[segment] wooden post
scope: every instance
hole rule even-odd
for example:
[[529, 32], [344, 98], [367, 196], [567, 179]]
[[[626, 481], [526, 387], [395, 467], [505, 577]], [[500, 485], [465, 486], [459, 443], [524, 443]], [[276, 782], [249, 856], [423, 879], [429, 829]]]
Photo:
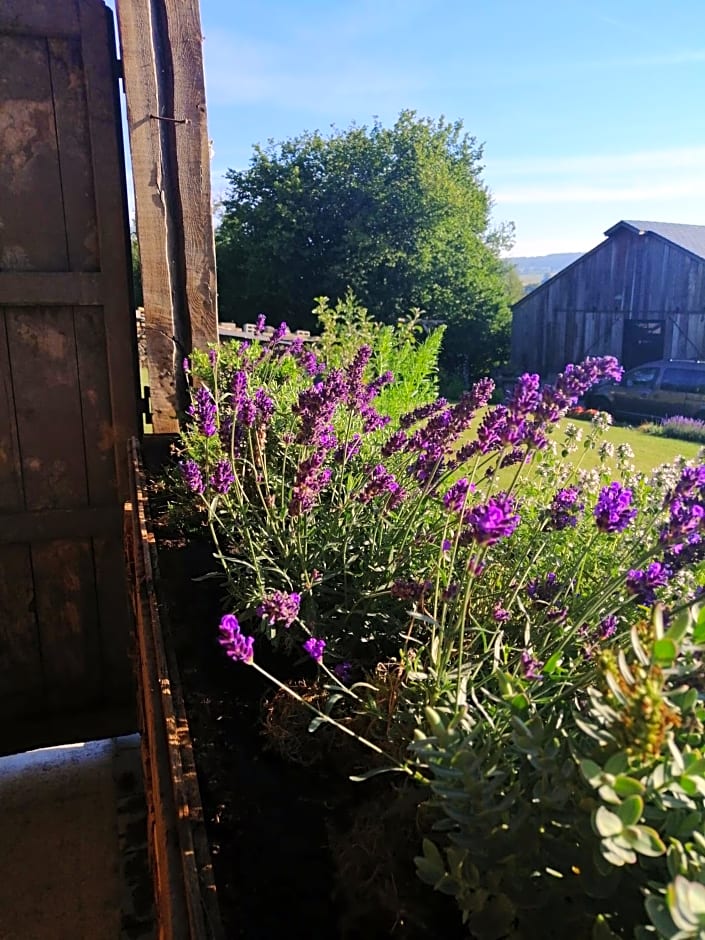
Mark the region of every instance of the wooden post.
[[188, 397], [182, 363], [193, 347], [217, 341], [217, 320], [214, 241], [212, 219], [210, 170], [202, 52], [202, 38], [198, 0], [118, 0], [117, 9], [127, 110], [144, 299], [145, 332], [154, 433], [174, 433]]

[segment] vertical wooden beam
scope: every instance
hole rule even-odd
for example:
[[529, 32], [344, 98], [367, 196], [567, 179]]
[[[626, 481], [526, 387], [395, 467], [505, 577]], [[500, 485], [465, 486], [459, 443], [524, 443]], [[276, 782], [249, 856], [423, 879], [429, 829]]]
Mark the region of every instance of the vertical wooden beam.
[[202, 51], [202, 38], [198, 0], [118, 0], [117, 10], [123, 65], [145, 309], [145, 332], [154, 432], [169, 433], [178, 430], [178, 418], [186, 403], [186, 386], [181, 362], [193, 347], [217, 341], [217, 318], [210, 171]]

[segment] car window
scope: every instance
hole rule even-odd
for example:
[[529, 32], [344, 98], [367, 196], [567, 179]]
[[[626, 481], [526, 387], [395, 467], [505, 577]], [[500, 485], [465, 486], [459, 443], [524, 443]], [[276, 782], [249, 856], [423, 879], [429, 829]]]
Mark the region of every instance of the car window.
[[661, 385], [662, 391], [674, 391], [686, 393], [699, 394], [705, 393], [705, 370], [703, 371], [681, 367], [667, 367], [664, 372], [663, 379]]
[[641, 367], [632, 370], [626, 373], [623, 379], [622, 385], [628, 388], [646, 388], [654, 386], [658, 373], [658, 367]]

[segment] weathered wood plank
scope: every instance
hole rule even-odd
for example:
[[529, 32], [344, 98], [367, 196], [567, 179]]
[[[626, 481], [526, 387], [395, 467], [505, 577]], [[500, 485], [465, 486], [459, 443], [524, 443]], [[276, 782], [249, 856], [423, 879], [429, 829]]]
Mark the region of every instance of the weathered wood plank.
[[83, 539], [112, 532], [119, 523], [121, 512], [114, 504], [100, 507], [48, 510], [44, 509], [32, 512], [16, 512], [3, 514], [0, 526], [0, 544], [45, 541], [66, 538], [76, 538]]
[[33, 579], [29, 548], [25, 545], [0, 545], [0, 675], [2, 679], [0, 686], [0, 707], [3, 717], [0, 727], [0, 738], [7, 718], [39, 712], [42, 707], [42, 669], [39, 637], [34, 608]]
[[60, 540], [33, 544], [31, 551], [35, 587], [36, 607], [42, 653], [45, 695], [48, 708], [68, 711], [74, 708], [86, 707], [101, 700], [103, 679], [99, 637], [99, 627], [92, 550], [90, 540]]
[[105, 280], [103, 297], [104, 327], [109, 360], [108, 372], [118, 493], [125, 500], [129, 487], [125, 448], [137, 425], [139, 377], [138, 373], [136, 323], [131, 294], [131, 261], [124, 162], [118, 93], [117, 67], [112, 13], [101, 4], [93, 2], [80, 5], [82, 33], [82, 58], [85, 70], [95, 197], [97, 210], [100, 265]]
[[21, 462], [17, 430], [12, 372], [8, 349], [4, 310], [0, 309], [0, 513], [8, 511], [18, 511], [24, 507], [24, 494], [22, 485]]
[[70, 36], [77, 35], [79, 31], [77, 0], [41, 0], [5, 0], [0, 6], [0, 33], [37, 34], [41, 36]]
[[208, 137], [202, 48], [203, 40], [198, 0], [165, 0], [166, 23], [172, 60], [173, 82], [173, 114], [188, 123], [173, 126], [172, 132], [175, 139], [179, 197], [181, 210], [184, 245], [186, 305], [190, 324], [191, 343], [198, 348], [218, 341], [217, 324], [214, 235], [213, 231], [209, 141]]
[[101, 659], [104, 666], [104, 693], [108, 701], [119, 702], [134, 699], [135, 689], [132, 661], [133, 657], [132, 620], [129, 602], [122, 537], [123, 520], [121, 515], [115, 522], [111, 535], [102, 534], [109, 531], [107, 526], [103, 528], [101, 535], [93, 539], [96, 585], [100, 630]]
[[173, 303], [175, 271], [169, 260], [168, 213], [164, 160], [161, 123], [149, 117], [160, 113], [156, 56], [153, 44], [154, 25], [151, 0], [117, 2], [117, 12], [127, 105], [127, 114], [135, 198], [137, 230], [139, 241], [145, 316], [145, 331], [154, 432], [170, 433], [178, 430], [179, 403], [177, 389], [178, 363], [187, 350], [178, 351], [173, 340], [176, 329]]
[[0, 83], [0, 270], [64, 271], [68, 269], [61, 186], [47, 45], [44, 39], [0, 34], [0, 62], [2, 67]]
[[72, 310], [68, 308], [39, 308], [6, 308], [6, 319], [9, 353], [13, 368], [15, 405], [26, 506], [27, 510], [80, 508], [87, 503], [87, 490], [84, 446]]
[[17, 306], [53, 305], [70, 306], [96, 306], [102, 304], [104, 295], [104, 279], [101, 273], [69, 273], [13, 272], [0, 271], [0, 305]]
[[49, 39], [48, 44], [62, 190], [63, 196], [69, 268], [73, 271], [99, 271], [96, 214], [84, 71], [80, 50], [80, 44], [77, 40]]
[[94, 506], [105, 504], [116, 504], [118, 500], [116, 463], [119, 457], [116, 446], [115, 429], [112, 417], [109, 376], [105, 366], [108, 353], [102, 307], [74, 310], [74, 326], [84, 441], [89, 505]]

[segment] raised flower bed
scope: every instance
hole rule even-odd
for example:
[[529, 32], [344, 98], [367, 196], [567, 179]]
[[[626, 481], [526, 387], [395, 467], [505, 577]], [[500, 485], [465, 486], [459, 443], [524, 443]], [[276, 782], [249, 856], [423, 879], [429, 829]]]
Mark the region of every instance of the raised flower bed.
[[[308, 936], [468, 936], [482, 940], [529, 937], [697, 937], [701, 928], [705, 806], [701, 656], [705, 625], [698, 603], [705, 511], [705, 468], [681, 464], [644, 476], [633, 472], [628, 453], [601, 447], [599, 468], [582, 472], [573, 439], [551, 443], [560, 419], [593, 382], [618, 372], [613, 360], [593, 360], [566, 370], [551, 388], [523, 376], [505, 405], [486, 408], [492, 383], [480, 382], [454, 407], [431, 396], [405, 412], [384, 367], [385, 341], [351, 349], [329, 344], [333, 362], [321, 363], [308, 349], [278, 346], [276, 330], [270, 342], [195, 355], [187, 367], [193, 383], [192, 419], [177, 447], [178, 470], [161, 485], [184, 545], [175, 547], [163, 537], [174, 645], [182, 673], [226, 936], [266, 936], [304, 927]], [[587, 436], [592, 446], [608, 427], [597, 415]]]

